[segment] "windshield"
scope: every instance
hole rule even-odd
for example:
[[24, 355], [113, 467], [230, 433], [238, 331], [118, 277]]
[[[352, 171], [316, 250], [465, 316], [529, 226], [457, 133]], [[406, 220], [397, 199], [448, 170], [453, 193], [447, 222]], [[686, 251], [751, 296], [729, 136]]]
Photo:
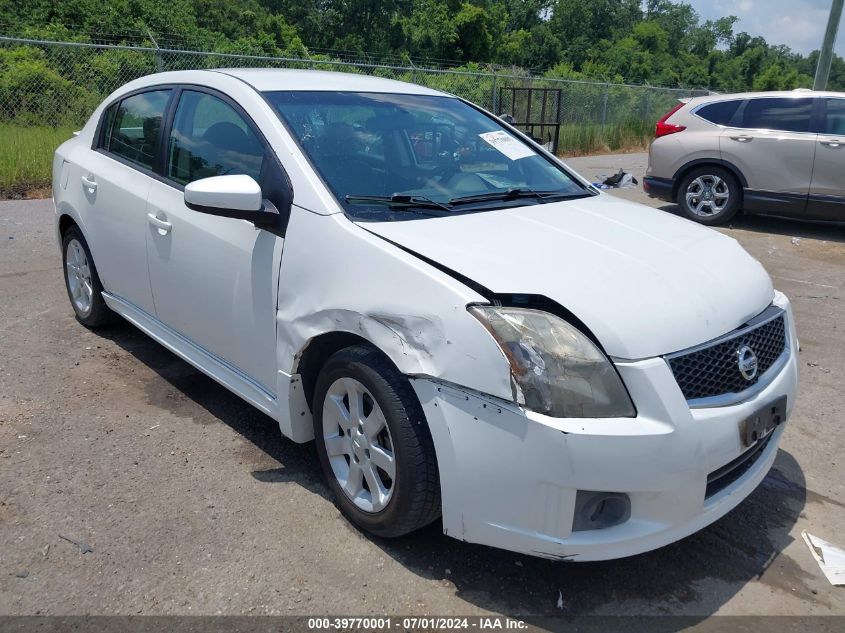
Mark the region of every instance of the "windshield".
[[347, 213], [362, 220], [391, 220], [489, 210], [594, 195], [590, 191], [495, 120], [456, 98], [441, 96], [313, 91], [278, 91], [265, 94]]

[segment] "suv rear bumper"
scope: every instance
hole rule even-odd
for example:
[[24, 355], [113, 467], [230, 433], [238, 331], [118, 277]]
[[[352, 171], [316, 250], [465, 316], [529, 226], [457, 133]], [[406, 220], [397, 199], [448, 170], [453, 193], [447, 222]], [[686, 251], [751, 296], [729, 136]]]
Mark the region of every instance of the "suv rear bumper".
[[645, 176], [643, 180], [643, 190], [651, 197], [670, 202], [674, 202], [673, 192], [674, 186], [674, 181], [670, 179], [651, 176]]

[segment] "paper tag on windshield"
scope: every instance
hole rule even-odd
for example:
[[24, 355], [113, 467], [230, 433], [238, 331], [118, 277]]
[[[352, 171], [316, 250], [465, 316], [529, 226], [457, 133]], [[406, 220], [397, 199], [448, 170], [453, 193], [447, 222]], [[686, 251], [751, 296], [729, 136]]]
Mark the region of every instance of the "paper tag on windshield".
[[479, 134], [479, 137], [499, 151], [511, 160], [516, 160], [536, 155], [536, 153], [526, 145], [504, 131], [496, 131]]

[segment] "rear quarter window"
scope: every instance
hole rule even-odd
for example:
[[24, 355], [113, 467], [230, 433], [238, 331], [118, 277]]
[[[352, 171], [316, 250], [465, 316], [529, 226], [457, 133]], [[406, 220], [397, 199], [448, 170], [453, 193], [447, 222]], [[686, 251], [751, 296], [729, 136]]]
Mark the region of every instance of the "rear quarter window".
[[740, 100], [733, 100], [729, 101], [722, 101], [706, 105], [700, 108], [695, 112], [698, 116], [708, 121], [717, 125], [727, 126], [735, 114], [741, 102]]

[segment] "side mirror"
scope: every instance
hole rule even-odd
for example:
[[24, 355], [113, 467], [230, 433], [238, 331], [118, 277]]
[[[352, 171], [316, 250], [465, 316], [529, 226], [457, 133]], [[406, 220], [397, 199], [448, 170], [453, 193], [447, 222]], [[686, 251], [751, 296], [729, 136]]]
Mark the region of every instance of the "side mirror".
[[279, 213], [273, 204], [263, 198], [261, 188], [252, 177], [245, 175], [224, 175], [197, 180], [186, 185], [184, 192], [184, 202], [187, 207], [197, 212], [249, 221], [262, 228], [278, 226]]

